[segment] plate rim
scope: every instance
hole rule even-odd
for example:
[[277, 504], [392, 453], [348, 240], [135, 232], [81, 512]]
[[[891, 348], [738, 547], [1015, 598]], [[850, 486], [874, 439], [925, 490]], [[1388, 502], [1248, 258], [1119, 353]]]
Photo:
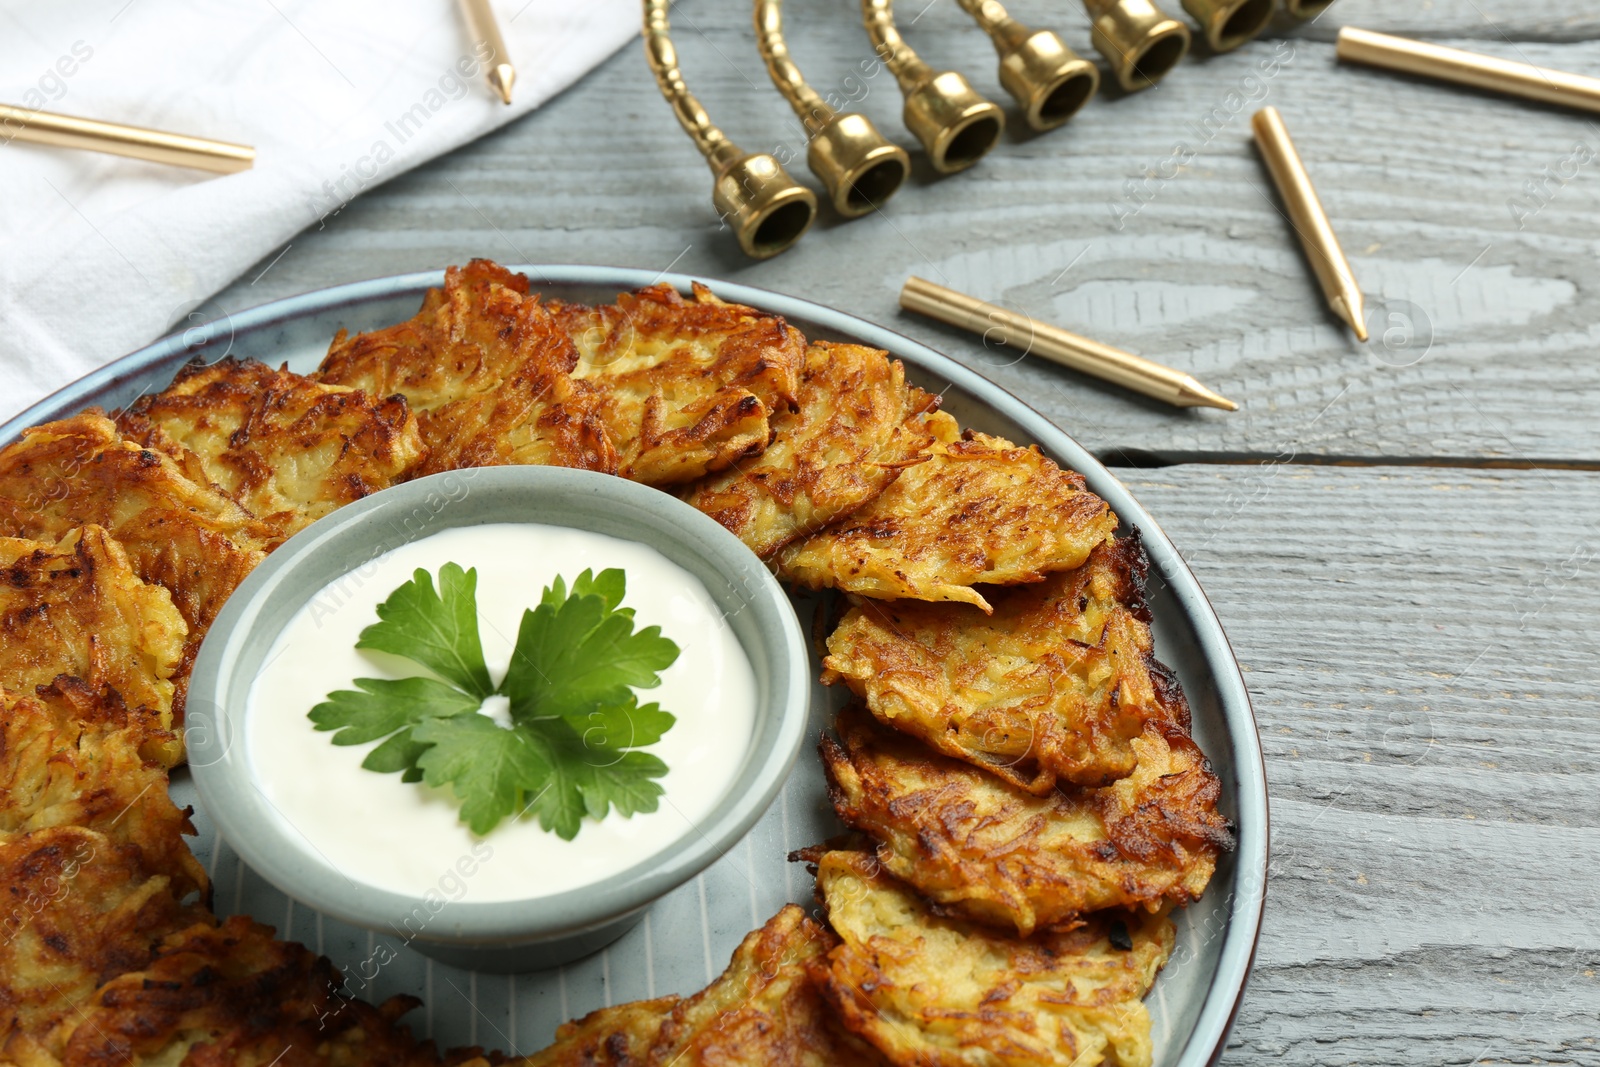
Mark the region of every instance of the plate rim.
[[[1250, 696], [1227, 634], [1207, 595], [1164, 530], [1113, 473], [1066, 432], [1010, 391], [930, 346], [876, 323], [805, 299], [745, 284], [686, 274], [597, 265], [565, 264], [506, 264], [506, 269], [527, 275], [531, 283], [609, 287], [622, 291], [663, 283], [687, 293], [695, 281], [712, 289], [720, 298], [817, 325], [871, 345], [945, 379], [1025, 428], [1047, 454], [1080, 473], [1121, 519], [1139, 528], [1152, 564], [1195, 628], [1196, 641], [1214, 681], [1237, 778], [1236, 884], [1227, 908], [1228, 922], [1216, 970], [1176, 1065], [1198, 1067], [1218, 1062], [1238, 1014], [1259, 943], [1266, 893], [1271, 828], [1264, 754]], [[0, 423], [0, 448], [10, 444], [27, 427], [78, 413], [96, 393], [172, 364], [174, 368], [212, 346], [219, 324], [225, 324], [230, 337], [344, 307], [421, 293], [444, 282], [444, 269], [373, 278], [321, 288], [258, 305], [164, 337], [92, 371]]]

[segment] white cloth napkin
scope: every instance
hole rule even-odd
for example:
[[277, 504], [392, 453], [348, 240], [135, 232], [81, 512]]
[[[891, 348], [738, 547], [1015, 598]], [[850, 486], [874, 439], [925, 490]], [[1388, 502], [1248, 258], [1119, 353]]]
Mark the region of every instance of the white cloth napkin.
[[495, 0], [494, 6], [517, 72], [513, 105], [506, 107], [487, 82], [482, 54], [454, 0], [0, 0], [0, 102], [254, 145], [255, 168], [227, 177], [102, 154], [0, 140], [0, 420], [83, 374], [156, 338], [252, 265], [356, 195], [524, 114], [567, 86], [637, 34], [636, 0]]

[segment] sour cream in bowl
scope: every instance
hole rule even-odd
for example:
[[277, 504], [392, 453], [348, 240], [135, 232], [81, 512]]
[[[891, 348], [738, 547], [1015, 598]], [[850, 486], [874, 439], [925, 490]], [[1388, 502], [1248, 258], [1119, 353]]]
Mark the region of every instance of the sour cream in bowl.
[[657, 898], [699, 873], [746, 833], [775, 797], [805, 738], [809, 682], [803, 637], [787, 598], [761, 562], [722, 526], [667, 494], [609, 476], [557, 468], [497, 467], [446, 473], [398, 486], [327, 516], [279, 547], [235, 592], [208, 633], [192, 674], [186, 709], [194, 783], [225, 839], [266, 879], [312, 909], [401, 938], [433, 957], [482, 970], [526, 970], [566, 963], [622, 936]]

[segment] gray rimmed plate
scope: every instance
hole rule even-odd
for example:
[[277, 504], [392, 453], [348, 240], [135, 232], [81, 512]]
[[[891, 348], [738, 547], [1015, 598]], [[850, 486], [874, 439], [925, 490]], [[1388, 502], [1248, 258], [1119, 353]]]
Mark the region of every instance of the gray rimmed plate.
[[[1055, 460], [1080, 472], [1126, 523], [1141, 530], [1152, 564], [1149, 590], [1158, 656], [1178, 673], [1193, 709], [1194, 733], [1223, 783], [1222, 810], [1238, 825], [1238, 849], [1222, 859], [1206, 897], [1179, 914], [1176, 953], [1150, 995], [1158, 1067], [1198, 1067], [1219, 1057], [1243, 993], [1260, 927], [1267, 867], [1268, 816], [1262, 751], [1245, 686], [1223, 630], [1198, 583], [1157, 523], [1094, 457], [1028, 405], [947, 357], [892, 331], [810, 302], [741, 285], [707, 282], [720, 297], [784, 315], [807, 336], [876, 346], [903, 360], [914, 383], [944, 396], [945, 407], [966, 426], [1039, 446]], [[836, 832], [819, 763], [808, 747], [771, 810], [742, 841], [703, 874], [657, 903], [641, 925], [600, 954], [543, 975], [492, 978], [445, 967], [360, 930], [299, 908], [244, 865], [199, 811], [196, 850], [212, 875], [218, 912], [245, 911], [329, 955], [344, 972], [351, 992], [370, 999], [409, 992], [428, 1004], [413, 1026], [446, 1045], [480, 1043], [527, 1053], [548, 1042], [557, 1023], [608, 1003], [697, 989], [718, 973], [741, 937], [789, 901], [810, 902], [810, 879], [784, 855]], [[264, 305], [169, 337], [94, 372], [0, 426], [0, 443], [9, 442], [26, 426], [70, 415], [92, 404], [115, 409], [164, 384], [190, 358], [250, 357], [304, 372], [316, 366], [337, 328], [364, 331], [414, 315], [423, 291], [442, 282], [442, 271], [433, 271], [347, 284]], [[522, 266], [537, 290], [574, 301], [609, 301], [619, 291], [663, 281], [688, 291], [690, 277], [608, 267]], [[811, 719], [813, 735], [830, 720], [843, 695], [813, 684]], [[172, 787], [180, 803], [191, 802], [192, 788], [181, 772]]]

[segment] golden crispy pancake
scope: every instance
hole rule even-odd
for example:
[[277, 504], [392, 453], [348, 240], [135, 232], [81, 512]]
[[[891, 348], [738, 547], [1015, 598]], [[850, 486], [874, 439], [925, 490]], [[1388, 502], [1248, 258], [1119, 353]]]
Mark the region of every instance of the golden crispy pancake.
[[965, 604], [863, 601], [849, 611], [829, 639], [823, 681], [845, 680], [881, 721], [916, 736], [946, 755], [967, 760], [1031, 792], [1046, 794], [1061, 780], [1083, 785], [1103, 785], [1133, 771], [1133, 740], [1141, 735], [1146, 721], [1163, 714], [1152, 678], [1152, 642], [1142, 590], [1148, 563], [1137, 534], [1096, 546], [1084, 566], [1054, 573], [1036, 584], [992, 591], [993, 614]]
[[[151, 709], [163, 730], [172, 726], [173, 675], [182, 656], [187, 628], [165, 589], [146, 583], [135, 574], [122, 547], [99, 525], [73, 529], [59, 544], [0, 537], [0, 688], [24, 695], [64, 674], [78, 677], [95, 690], [111, 685], [131, 706]], [[181, 755], [181, 743], [169, 736], [165, 750], [147, 749], [146, 756], [172, 766]]]
[[878, 496], [906, 466], [917, 461], [932, 439], [906, 422], [928, 397], [905, 386], [903, 365], [881, 351], [856, 345], [813, 342], [807, 350], [795, 410], [778, 412], [771, 420], [773, 441], [758, 457], [736, 461], [727, 470], [689, 486], [683, 498], [727, 527], [764, 559], [790, 542], [845, 517]]
[[809, 971], [820, 964], [838, 940], [807, 917], [799, 906], [788, 905], [759, 929], [744, 937], [723, 974], [707, 988], [689, 998], [666, 997], [605, 1008], [559, 1028], [554, 1045], [520, 1062], [525, 1067], [719, 1067], [726, 1065], [761, 1065], [765, 1067], [876, 1067], [884, 1062], [871, 1048], [841, 1029], [827, 1013]]
[[[368, 1064], [401, 1067], [439, 1067], [441, 1059], [430, 1042], [417, 1042], [398, 1019], [417, 1005], [416, 999], [397, 995], [378, 1007], [340, 995], [344, 979], [328, 960], [295, 943], [274, 940], [272, 929], [236, 915], [219, 925], [197, 924], [167, 937], [149, 962], [106, 982], [83, 1009], [66, 1019], [31, 1049], [63, 1065], [242, 1065], [253, 1067], [356, 1067]], [[470, 1049], [451, 1058], [452, 1063], [488, 1064]]]
[[630, 1002], [597, 1010], [579, 1019], [564, 1023], [557, 1029], [554, 1043], [547, 1048], [515, 1062], [520, 1067], [640, 1067], [648, 1063], [649, 1051], [670, 1011], [679, 1001], [679, 997], [670, 995], [660, 998]]
[[132, 848], [118, 845], [103, 835], [82, 827], [58, 826], [0, 838], [0, 884], [5, 887], [0, 913], [0, 1061], [25, 1062], [21, 1050], [62, 1021], [79, 1019], [97, 986], [121, 973], [145, 966], [164, 936], [207, 917], [199, 904], [184, 905], [166, 876], [150, 873]]
[[657, 486], [691, 481], [767, 447], [770, 416], [793, 406], [805, 342], [779, 318], [717, 300], [701, 286], [689, 302], [664, 285], [621, 296], [615, 305], [593, 307], [530, 297], [527, 278], [483, 260], [447, 272], [445, 288], [429, 292], [418, 315], [404, 323], [357, 336], [338, 335], [316, 377], [325, 382], [357, 387], [379, 396], [400, 392], [417, 412], [430, 456], [416, 473], [509, 463], [559, 465], [614, 473]]
[[1103, 913], [1072, 930], [1019, 939], [960, 921], [936, 917], [909, 887], [888, 875], [868, 853], [833, 851], [820, 856], [817, 889], [827, 908], [829, 922], [842, 941], [819, 970], [829, 1004], [850, 1029], [866, 1037], [895, 1064], [910, 1067], [1050, 1065], [1148, 1067], [1152, 1057], [1150, 1019], [1141, 999], [1170, 955], [1176, 933], [1167, 915]]
[[792, 903], [742, 941], [727, 969], [709, 988], [675, 1005], [663, 1025], [648, 1061], [655, 1067], [717, 1067], [724, 1064], [760, 1064], [775, 1067], [869, 1067], [883, 1062], [871, 1048], [844, 1032], [828, 1014], [808, 970], [822, 964], [828, 950], [838, 943], [832, 935], [805, 916], [803, 910]]
[[457, 400], [422, 416], [422, 422], [432, 448], [427, 460], [415, 471], [418, 476], [466, 468], [506, 465], [539, 465], [567, 467], [616, 474], [619, 460], [600, 414], [606, 399], [589, 383], [577, 381], [564, 374], [545, 375], [518, 372], [493, 389]]
[[557, 333], [552, 333], [536, 298], [528, 297], [528, 279], [485, 260], [474, 260], [466, 266], [447, 269], [444, 288], [428, 290], [418, 314], [403, 323], [355, 335], [338, 332], [316, 376], [320, 381], [361, 389], [374, 396], [403, 395], [417, 413], [431, 412], [451, 402], [492, 390], [517, 372], [549, 373], [570, 371], [576, 362], [576, 350]]
[[360, 390], [330, 385], [257, 362], [226, 359], [207, 366], [190, 365], [164, 392], [142, 397], [117, 418], [120, 431], [143, 446], [160, 450], [191, 467], [184, 472], [196, 483], [212, 482], [258, 518], [276, 525], [285, 538], [342, 505], [365, 497], [402, 479], [422, 458], [424, 450], [416, 421], [401, 396], [376, 397]]
[[762, 452], [770, 441], [770, 418], [794, 405], [804, 359], [805, 339], [780, 317], [720, 301], [706, 287], [695, 284], [693, 300], [686, 300], [667, 284], [620, 295], [614, 305], [588, 306], [549, 300], [550, 312], [576, 345], [580, 359], [573, 376], [593, 384], [605, 398], [601, 415], [625, 477], [657, 486], [681, 484], [724, 469], [737, 460]]
[[123, 546], [135, 573], [146, 582], [164, 587], [188, 627], [184, 656], [175, 673], [174, 715], [181, 721], [182, 685], [207, 629], [229, 594], [261, 559], [276, 533], [210, 484], [195, 482], [171, 456], [124, 439], [111, 421], [95, 410], [30, 429], [16, 442], [0, 450], [0, 536], [56, 542], [80, 526], [99, 525]]
[[178, 809], [169, 798], [166, 767], [144, 753], [164, 753], [174, 746], [175, 736], [162, 726], [159, 714], [148, 708], [130, 709], [113, 690], [98, 690], [77, 679], [63, 676], [33, 696], [0, 690], [0, 840], [56, 826], [80, 826], [99, 832], [118, 847], [128, 849], [146, 873], [167, 876], [178, 897], [207, 890], [206, 874], [182, 838], [195, 832], [186, 811]]
[[960, 434], [954, 419], [941, 412], [925, 418], [925, 425], [935, 439], [928, 460], [906, 469], [882, 494], [838, 524], [786, 547], [777, 557], [779, 577], [812, 588], [832, 587], [874, 598], [965, 602], [989, 611], [988, 601], [973, 585], [981, 583], [1008, 585], [1038, 581], [1049, 573], [1080, 566], [1095, 546], [1109, 539], [1118, 521], [1104, 501], [1087, 490], [1080, 475], [1057, 467], [1035, 447], [1019, 448], [1004, 440], [977, 433]]
[[1153, 722], [1134, 744], [1139, 760], [1134, 774], [1105, 789], [1066, 787], [1041, 797], [1023, 791], [969, 765], [933, 753], [914, 740], [878, 724], [860, 708], [842, 711], [837, 724], [840, 743], [824, 737], [821, 748], [835, 810], [846, 824], [875, 838], [881, 864], [946, 912], [1030, 935], [1035, 929], [1072, 926], [1086, 912], [1115, 907], [1155, 910], [1167, 902], [1185, 904], [1199, 898], [1211, 877], [1220, 850], [1233, 847], [1229, 825], [1215, 810], [1221, 787], [1202, 754], [1177, 725]]
[[569, 376], [577, 364], [577, 349], [536, 297], [528, 295], [528, 279], [484, 260], [475, 260], [464, 268], [449, 268], [443, 288], [429, 291], [417, 316], [397, 325], [352, 336], [340, 332], [315, 377], [323, 382], [362, 389], [375, 396], [401, 395], [418, 414], [420, 432], [430, 454], [412, 473], [422, 475], [466, 467], [517, 464], [557, 465], [617, 473], [616, 451], [598, 414], [602, 396]]

